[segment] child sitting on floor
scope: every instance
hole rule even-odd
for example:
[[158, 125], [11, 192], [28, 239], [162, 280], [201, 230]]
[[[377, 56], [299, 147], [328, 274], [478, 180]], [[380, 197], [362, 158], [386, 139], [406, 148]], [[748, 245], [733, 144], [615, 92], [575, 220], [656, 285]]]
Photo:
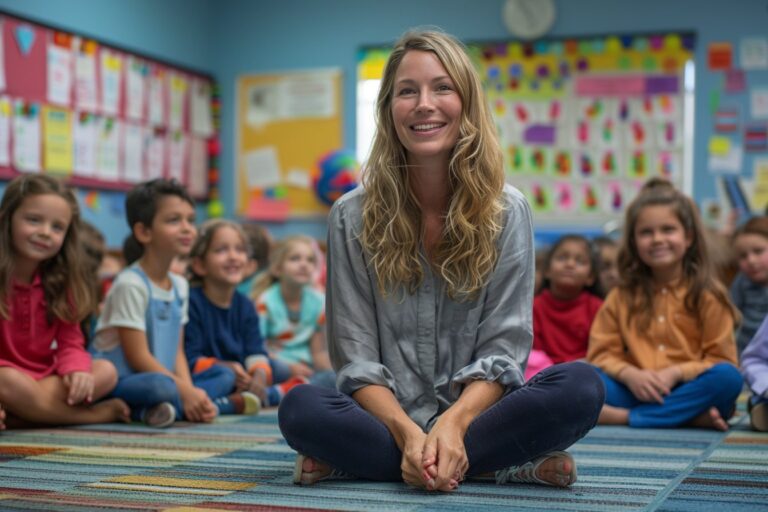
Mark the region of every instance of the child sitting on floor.
[[526, 378], [530, 377], [529, 373], [542, 371], [541, 364], [534, 365], [538, 352], [543, 352], [554, 364], [582, 359], [586, 356], [591, 324], [603, 301], [595, 294], [596, 267], [590, 242], [582, 236], [574, 235], [563, 235], [549, 251], [544, 267], [544, 288], [533, 300], [533, 348], [526, 371]]
[[[129, 410], [124, 401], [118, 399], [95, 403], [114, 388], [117, 378], [114, 366], [106, 361], [93, 361], [85, 348], [85, 340], [79, 324], [97, 306], [97, 296], [88, 279], [88, 264], [79, 244], [81, 224], [78, 204], [74, 194], [57, 179], [42, 174], [23, 174], [9, 183], [0, 204], [0, 365], [0, 401], [9, 413], [8, 423], [12, 425], [105, 423], [128, 419]], [[4, 425], [4, 414], [0, 414], [0, 426]]]
[[189, 321], [185, 328], [185, 351], [193, 377], [216, 365], [228, 368], [233, 374], [232, 392], [237, 391], [244, 400], [246, 413], [256, 413], [261, 406], [276, 406], [287, 391], [296, 385], [307, 382], [303, 377], [293, 377], [273, 385], [275, 372], [265, 350], [254, 305], [249, 298], [236, 290], [247, 270], [250, 251], [245, 234], [238, 224], [225, 220], [211, 220], [204, 224], [190, 254], [192, 275], [190, 297]]
[[184, 188], [174, 180], [156, 179], [136, 186], [126, 196], [126, 213], [131, 234], [124, 247], [129, 266], [118, 275], [108, 293], [91, 349], [95, 356], [112, 361], [118, 369], [119, 379], [112, 396], [123, 398], [132, 408], [132, 418], [158, 428], [170, 426], [176, 418], [199, 422], [211, 422], [219, 412], [208, 396], [223, 397], [232, 388], [233, 374], [223, 367], [215, 367], [192, 379], [183, 349], [183, 326], [187, 321], [188, 299], [188, 284], [184, 278], [168, 271], [174, 258], [188, 253], [196, 237], [194, 202]]
[[652, 179], [641, 191], [626, 212], [624, 239], [619, 258], [621, 282], [607, 297], [592, 326], [587, 360], [598, 367], [606, 388], [606, 400], [598, 423], [660, 428], [692, 425], [725, 430], [743, 382], [737, 368], [733, 326], [738, 313], [730, 302], [724, 288], [714, 276], [705, 248], [701, 225], [694, 203], [664, 180]]
[[300, 235], [286, 238], [277, 244], [272, 254], [269, 271], [258, 278], [254, 285], [253, 298], [256, 302], [262, 334], [271, 357], [275, 360], [275, 381], [280, 382], [291, 376], [308, 378], [312, 384], [335, 388], [335, 379], [325, 342], [324, 328], [325, 320], [324, 295], [312, 288], [317, 270], [317, 257], [314, 239]]
[[742, 314], [742, 322], [737, 334], [737, 348], [740, 354], [753, 337], [768, 312], [768, 217], [754, 217], [736, 230], [733, 238], [740, 271], [731, 285], [730, 292], [732, 301]]

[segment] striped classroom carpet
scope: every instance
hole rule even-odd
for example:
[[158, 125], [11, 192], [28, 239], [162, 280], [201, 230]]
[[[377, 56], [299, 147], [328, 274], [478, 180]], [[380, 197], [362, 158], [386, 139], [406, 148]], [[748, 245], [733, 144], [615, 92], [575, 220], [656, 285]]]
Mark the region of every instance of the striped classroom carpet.
[[7, 431], [0, 433], [0, 510], [88, 511], [143, 510], [194, 511], [336, 510], [397, 511], [575, 510], [598, 511], [649, 510], [676, 511], [768, 511], [768, 434], [749, 432], [746, 416], [737, 417], [729, 434], [700, 430], [633, 430], [621, 427], [598, 427], [571, 449], [579, 468], [579, 480], [571, 489], [562, 490], [530, 485], [499, 486], [488, 483], [464, 483], [456, 493], [438, 494], [418, 491], [401, 484], [346, 481], [327, 481], [311, 487], [297, 487], [290, 482], [295, 454], [280, 437], [274, 409], [255, 417], [227, 417], [209, 425], [178, 424], [161, 432], [138, 425], [101, 425], [86, 427]]

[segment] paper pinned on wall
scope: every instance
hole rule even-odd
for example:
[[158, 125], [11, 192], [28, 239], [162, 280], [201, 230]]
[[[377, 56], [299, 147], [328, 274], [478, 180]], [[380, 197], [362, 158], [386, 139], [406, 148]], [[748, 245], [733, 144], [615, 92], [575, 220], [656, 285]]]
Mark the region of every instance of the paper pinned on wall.
[[[79, 51], [75, 51], [75, 76], [74, 80], [75, 96], [75, 104], [78, 109], [90, 112], [96, 112], [98, 108], [97, 91], [96, 58], [95, 43], [82, 43], [84, 47]], [[76, 48], [81, 45], [76, 42], [75, 45]]]
[[278, 97], [280, 102], [278, 110], [280, 118], [285, 119], [308, 118], [328, 118], [336, 115], [336, 99], [334, 95], [334, 73], [317, 72], [304, 74], [284, 80], [280, 83], [280, 89]]
[[768, 203], [768, 158], [755, 158], [753, 161], [753, 182], [751, 204], [760, 212], [764, 211]]
[[146, 171], [148, 178], [163, 177], [165, 162], [165, 137], [161, 134], [148, 130], [146, 140]]
[[709, 143], [709, 151], [710, 155], [719, 156], [723, 156], [727, 155], [730, 151], [731, 147], [731, 142], [728, 137], [716, 136], [711, 136]]
[[119, 155], [121, 124], [119, 120], [108, 117], [103, 117], [99, 119], [97, 130], [98, 141], [97, 150], [97, 178], [108, 181], [118, 181], [120, 172], [119, 165]]
[[200, 80], [193, 80], [191, 84], [191, 92], [190, 96], [191, 110], [191, 130], [194, 134], [209, 138], [213, 133], [211, 111], [211, 92], [209, 83]]
[[98, 125], [96, 117], [89, 114], [82, 113], [73, 120], [74, 165], [73, 166], [75, 175], [86, 177], [92, 177], [96, 174], [97, 160], [97, 147]]
[[768, 69], [768, 39], [763, 37], [754, 37], [752, 38], [745, 38], [741, 40], [740, 47], [740, 64], [743, 69]]
[[276, 148], [273, 146], [266, 146], [246, 153], [243, 160], [245, 167], [245, 174], [247, 178], [247, 184], [249, 189], [259, 188], [264, 189], [279, 185], [281, 180], [281, 173]]
[[163, 73], [158, 70], [156, 70], [150, 74], [148, 92], [148, 117], [149, 123], [153, 126], [164, 126], [165, 122], [165, 102]]
[[126, 67], [126, 117], [138, 121], [143, 120], [146, 91], [146, 75], [147, 63], [130, 55], [127, 60]]
[[10, 145], [11, 115], [11, 104], [10, 99], [6, 96], [2, 96], [0, 99], [0, 166], [7, 166], [11, 164]]
[[724, 87], [726, 92], [731, 93], [742, 93], [746, 88], [746, 76], [744, 71], [740, 69], [732, 69], [725, 72], [725, 82]]
[[193, 197], [201, 197], [207, 194], [207, 168], [208, 160], [207, 145], [205, 140], [193, 136], [190, 140], [188, 190]]
[[57, 105], [66, 106], [70, 106], [70, 101], [72, 86], [72, 53], [70, 49], [59, 46], [50, 41], [47, 50], [47, 97], [49, 102]]
[[124, 128], [123, 164], [122, 166], [124, 179], [129, 182], [136, 183], [144, 180], [143, 150], [144, 138], [144, 130], [143, 126], [132, 123], [126, 122]]
[[751, 101], [750, 105], [751, 109], [751, 117], [758, 119], [768, 119], [768, 88], [753, 88], [751, 91]]
[[312, 179], [308, 171], [301, 169], [290, 169], [286, 174], [285, 178], [285, 182], [287, 185], [302, 189], [310, 189], [312, 185]]
[[273, 84], [256, 84], [249, 89], [247, 95], [246, 121], [248, 125], [255, 128], [259, 128], [277, 119], [278, 119], [278, 95], [279, 91], [278, 87]]
[[13, 127], [13, 163], [15, 168], [20, 171], [31, 172], [39, 172], [41, 168], [41, 125], [38, 105], [32, 104], [25, 107], [23, 100], [17, 100], [14, 106]]
[[169, 93], [169, 115], [168, 124], [171, 129], [175, 130], [179, 130], [183, 127], [185, 99], [188, 88], [188, 83], [185, 77], [177, 73], [167, 72]]
[[4, 39], [3, 34], [5, 29], [5, 25], [2, 19], [0, 19], [0, 91], [4, 91], [6, 88], [5, 70], [4, 53], [4, 45], [3, 41]]
[[73, 140], [71, 111], [54, 107], [44, 106], [43, 111], [43, 124], [44, 152], [43, 156], [44, 168], [49, 171], [71, 174], [73, 166]]
[[741, 171], [743, 159], [743, 147], [736, 145], [730, 145], [730, 141], [728, 152], [716, 154], [710, 151], [708, 166], [711, 172], [720, 172], [732, 174], [739, 174]]
[[109, 115], [117, 115], [119, 112], [119, 108], [121, 96], [121, 88], [120, 86], [123, 63], [122, 56], [103, 47], [101, 49], [101, 108], [102, 112]]
[[257, 220], [279, 222], [285, 222], [288, 218], [290, 211], [290, 204], [288, 200], [284, 199], [274, 199], [263, 197], [255, 197], [250, 200], [243, 215], [248, 219]]
[[178, 180], [181, 183], [187, 183], [184, 174], [186, 160], [187, 140], [185, 135], [180, 132], [176, 132], [169, 136], [168, 147], [168, 177]]
[[732, 60], [733, 48], [731, 42], [711, 42], [708, 47], [708, 66], [711, 71], [726, 70], [731, 68], [732, 64]]

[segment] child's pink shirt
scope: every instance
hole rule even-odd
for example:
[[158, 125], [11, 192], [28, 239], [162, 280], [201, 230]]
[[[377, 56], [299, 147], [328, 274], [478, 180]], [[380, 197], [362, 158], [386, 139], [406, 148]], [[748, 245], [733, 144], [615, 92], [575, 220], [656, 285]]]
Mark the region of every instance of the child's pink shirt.
[[[0, 319], [0, 367], [13, 367], [36, 379], [40, 379], [55, 373], [60, 376], [76, 371], [91, 372], [91, 357], [85, 349], [84, 337], [77, 323], [66, 322], [56, 318], [49, 324], [47, 318], [46, 303], [40, 275], [36, 275], [30, 285], [22, 284], [14, 280], [9, 298], [9, 319]], [[50, 347], [55, 339], [56, 347]]]

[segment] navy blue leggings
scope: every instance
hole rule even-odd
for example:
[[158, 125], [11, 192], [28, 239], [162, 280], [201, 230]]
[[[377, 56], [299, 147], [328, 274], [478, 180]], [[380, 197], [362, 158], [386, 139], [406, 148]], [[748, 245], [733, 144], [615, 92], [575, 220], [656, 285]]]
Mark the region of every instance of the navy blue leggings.
[[620, 408], [629, 409], [629, 426], [645, 428], [663, 428], [678, 427], [686, 424], [712, 407], [716, 407], [724, 419], [728, 419], [733, 413], [736, 400], [742, 388], [743, 380], [737, 368], [730, 363], [718, 363], [694, 379], [676, 386], [669, 395], [665, 396], [663, 404], [653, 402], [647, 403], [639, 401], [626, 386], [598, 369], [599, 374], [603, 380], [606, 388], [606, 404]]
[[[596, 371], [587, 364], [577, 362], [557, 365], [543, 370], [524, 385], [504, 397], [474, 420], [467, 431], [464, 441], [470, 467], [467, 475], [474, 475], [524, 463], [548, 452], [567, 448], [583, 436], [595, 425], [604, 401], [604, 386]], [[289, 445], [298, 452], [320, 460], [337, 469], [366, 479], [384, 481], [401, 481], [401, 453], [394, 439], [384, 424], [357, 404], [351, 397], [334, 390], [310, 385], [302, 385], [290, 390], [279, 406], [279, 426]]]

